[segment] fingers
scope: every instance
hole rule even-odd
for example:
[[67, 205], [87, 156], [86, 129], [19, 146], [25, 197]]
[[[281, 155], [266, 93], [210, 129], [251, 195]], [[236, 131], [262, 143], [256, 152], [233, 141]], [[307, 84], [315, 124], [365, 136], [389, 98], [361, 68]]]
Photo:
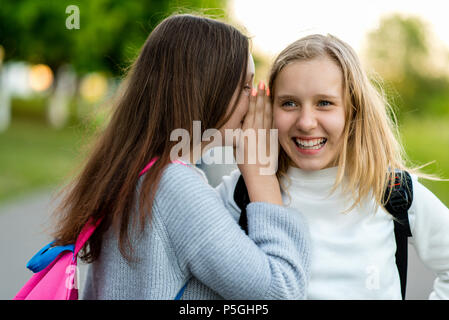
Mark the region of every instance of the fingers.
[[272, 117], [272, 107], [270, 94], [268, 86], [266, 89], [266, 94], [264, 98], [265, 105], [264, 108], [264, 128], [269, 129], [271, 129], [273, 120]]
[[[276, 153], [277, 148], [271, 146], [273, 143], [277, 144], [277, 135], [274, 143], [271, 134], [272, 122], [272, 107], [270, 93], [262, 80], [257, 87], [253, 89], [249, 98], [249, 107], [243, 123], [242, 130], [238, 146], [237, 154], [240, 154], [240, 161], [237, 162], [242, 173], [246, 170], [255, 174], [272, 175], [271, 171], [275, 173], [277, 171], [271, 169], [271, 164], [276, 162], [271, 159], [272, 155]], [[270, 171], [262, 170], [268, 164]], [[277, 162], [277, 153], [275, 159]]]
[[272, 126], [272, 112], [271, 101], [269, 95], [269, 89], [265, 85], [263, 81], [260, 81], [258, 87], [252, 89], [249, 100], [249, 106], [248, 111], [244, 119], [242, 129], [244, 130], [248, 128], [258, 129], [263, 128], [270, 129]]
[[264, 122], [265, 102], [265, 85], [263, 81], [260, 81], [259, 85], [258, 86], [258, 90], [256, 99], [255, 116], [254, 122], [255, 128], [259, 129], [260, 128], [264, 128]]
[[254, 125], [254, 121], [256, 110], [256, 109], [257, 89], [253, 88], [250, 95], [249, 100], [249, 107], [244, 119], [242, 129], [244, 130], [248, 128], [252, 128]]

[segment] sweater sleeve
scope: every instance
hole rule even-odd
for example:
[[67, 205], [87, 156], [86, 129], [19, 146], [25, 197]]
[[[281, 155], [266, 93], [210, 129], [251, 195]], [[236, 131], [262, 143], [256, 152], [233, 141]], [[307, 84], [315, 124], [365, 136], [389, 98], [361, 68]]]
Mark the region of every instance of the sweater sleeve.
[[437, 276], [433, 289], [428, 299], [449, 299], [449, 209], [430, 191], [425, 187], [414, 177], [413, 180], [413, 189], [414, 197], [412, 205], [409, 211], [409, 218], [412, 234], [411, 242], [414, 246], [418, 255], [425, 265], [435, 272]]
[[215, 190], [207, 184], [191, 169], [182, 165], [170, 164], [165, 171], [160, 183], [153, 208], [157, 210], [161, 216], [182, 270], [187, 269], [200, 281], [226, 299], [305, 299], [309, 264], [309, 237], [307, 227], [300, 213], [285, 207], [261, 202], [249, 204], [247, 208], [249, 231], [248, 237], [226, 208]]

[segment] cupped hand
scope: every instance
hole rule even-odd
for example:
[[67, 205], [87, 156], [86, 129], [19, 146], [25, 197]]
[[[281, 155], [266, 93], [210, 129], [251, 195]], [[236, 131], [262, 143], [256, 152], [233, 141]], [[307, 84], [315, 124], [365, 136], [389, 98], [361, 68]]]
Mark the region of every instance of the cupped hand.
[[279, 183], [276, 177], [278, 154], [279, 147], [278, 142], [277, 130], [272, 129], [273, 120], [271, 99], [269, 95], [269, 89], [265, 88], [265, 84], [261, 81], [257, 89], [253, 88], [250, 96], [249, 107], [248, 111], [244, 119], [241, 132], [236, 147], [236, 158], [237, 164], [243, 176], [252, 202], [264, 200], [267, 202], [282, 204], [282, 200], [280, 196]]

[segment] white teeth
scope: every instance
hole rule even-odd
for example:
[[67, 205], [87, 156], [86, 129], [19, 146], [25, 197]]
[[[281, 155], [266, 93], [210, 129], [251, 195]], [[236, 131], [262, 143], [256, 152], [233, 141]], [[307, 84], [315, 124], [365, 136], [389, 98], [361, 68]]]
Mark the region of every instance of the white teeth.
[[326, 140], [325, 138], [314, 139], [310, 140], [302, 140], [297, 138], [295, 140], [298, 146], [302, 147], [306, 147], [309, 149], [319, 149]]

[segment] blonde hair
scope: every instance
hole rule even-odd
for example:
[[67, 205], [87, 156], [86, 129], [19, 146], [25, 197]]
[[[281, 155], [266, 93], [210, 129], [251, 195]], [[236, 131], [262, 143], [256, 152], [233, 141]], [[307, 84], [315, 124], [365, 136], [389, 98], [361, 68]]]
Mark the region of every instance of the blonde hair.
[[[276, 91], [275, 80], [281, 70], [287, 65], [293, 62], [310, 60], [324, 57], [329, 58], [339, 66], [343, 75], [343, 96], [345, 108], [345, 124], [340, 154], [338, 156], [335, 163], [338, 167], [337, 177], [332, 192], [341, 184], [345, 193], [349, 193], [355, 201], [348, 211], [360, 204], [366, 196], [373, 196], [378, 205], [384, 205], [391, 194], [385, 194], [386, 189], [394, 179], [395, 175], [394, 169], [404, 170], [420, 176], [426, 176], [418, 172], [417, 168], [407, 168], [405, 153], [399, 140], [399, 134], [397, 129], [395, 116], [382, 91], [375, 88], [362, 68], [356, 53], [349, 45], [334, 36], [315, 34], [300, 39], [292, 43], [279, 54], [272, 67], [269, 80], [269, 87], [273, 98]], [[290, 161], [286, 153], [281, 146], [278, 167], [278, 178], [285, 177]], [[346, 178], [345, 184], [341, 183]]]

